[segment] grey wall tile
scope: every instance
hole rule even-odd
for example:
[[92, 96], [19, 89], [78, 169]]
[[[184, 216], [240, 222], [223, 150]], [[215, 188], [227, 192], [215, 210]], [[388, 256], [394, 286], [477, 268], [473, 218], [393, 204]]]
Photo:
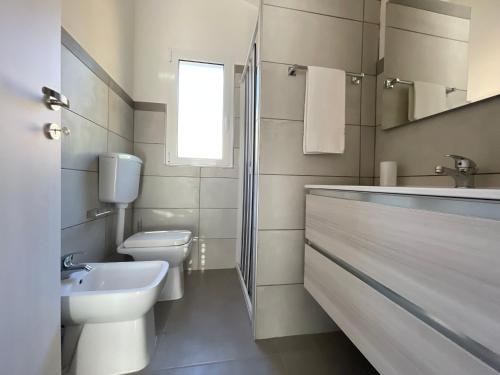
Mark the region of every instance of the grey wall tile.
[[362, 71], [366, 74], [376, 75], [377, 69], [376, 70], [379, 54], [379, 26], [374, 24], [368, 23], [363, 24], [363, 44]]
[[428, 11], [402, 5], [389, 3], [387, 9], [387, 16], [386, 20], [387, 26], [403, 29], [436, 36], [464, 41], [469, 41], [470, 21], [462, 18], [441, 14], [436, 12]]
[[374, 169], [375, 147], [375, 127], [362, 126], [361, 128], [360, 143], [361, 141], [360, 152], [360, 177], [374, 177]]
[[107, 127], [108, 121], [108, 86], [96, 76], [71, 53], [64, 47], [62, 47], [62, 77], [61, 79], [62, 93], [69, 99], [71, 110], [102, 126]]
[[454, 154], [463, 155], [475, 160], [481, 173], [500, 173], [500, 149], [497, 144], [500, 137], [500, 110], [498, 98], [483, 102], [478, 103], [446, 113], [405, 126], [386, 131], [377, 128], [376, 141], [376, 173], [378, 177], [378, 163], [383, 160], [394, 160], [398, 162], [398, 175], [403, 176], [426, 175], [434, 174], [435, 165], [445, 165], [452, 166], [451, 161], [444, 157], [445, 154]]
[[63, 110], [61, 116], [62, 126], [68, 127], [71, 132], [71, 136], [65, 136], [61, 138], [61, 164], [62, 168], [84, 170], [97, 171], [98, 165], [98, 155], [107, 151], [107, 130], [100, 126], [70, 111]]
[[258, 229], [304, 229], [305, 213], [305, 191], [304, 186], [310, 184], [324, 184], [328, 185], [343, 184], [357, 184], [359, 180], [357, 177], [329, 177], [307, 176], [290, 176], [268, 175], [261, 175], [259, 178], [259, 202]]
[[334, 323], [305, 289], [302, 284], [296, 284], [294, 285], [264, 286], [257, 287], [256, 291], [257, 295], [255, 329], [257, 339], [324, 332], [331, 331], [337, 328]]
[[359, 185], [364, 186], [374, 186], [375, 183], [374, 178], [370, 177], [360, 177], [360, 180]]
[[379, 24], [380, 22], [380, 0], [365, 0], [364, 17], [364, 21]]
[[199, 216], [199, 209], [142, 209], [134, 208], [133, 227], [134, 232], [142, 231], [163, 230], [190, 230], [193, 234], [193, 236], [198, 236]]
[[134, 142], [153, 143], [165, 143], [165, 139], [166, 113], [162, 112], [144, 111], [136, 110], [134, 113]]
[[236, 234], [237, 230], [236, 226], [237, 220], [237, 209], [200, 209], [200, 238], [216, 238], [221, 239], [236, 238]]
[[[454, 187], [454, 181], [451, 177], [445, 176], [418, 176], [414, 177], [398, 177], [398, 186], [421, 186], [426, 187], [430, 186], [443, 187]], [[500, 188], [500, 174], [481, 174], [475, 176], [475, 183], [477, 188]]]
[[131, 141], [135, 140], [134, 139], [134, 110], [120, 97], [113, 91], [109, 89], [109, 129], [114, 132]]
[[184, 262], [184, 267], [187, 272], [189, 272], [195, 270], [199, 270], [199, 239], [197, 238], [193, 238], [193, 241], [191, 245], [191, 249], [190, 253]]
[[144, 163], [142, 170], [142, 174], [147, 175], [162, 176], [185, 177], [200, 177], [200, 167], [184, 166], [168, 166], [165, 161], [166, 157], [165, 152], [165, 146], [162, 144], [136, 143], [134, 145], [135, 155], [142, 159]]
[[265, 174], [315, 175], [336, 176], [357, 176], [359, 172], [359, 156], [360, 126], [346, 126], [346, 150], [344, 154], [303, 155], [303, 137], [304, 127], [302, 122], [294, 121], [270, 120], [261, 120], [260, 169], [260, 173]]
[[361, 124], [365, 125], [376, 126], [376, 93], [377, 87], [376, 78], [372, 76], [365, 76], [362, 81], [361, 116]]
[[87, 221], [87, 211], [100, 206], [98, 199], [98, 173], [63, 169], [61, 174], [62, 182], [62, 228], [76, 225]]
[[199, 253], [200, 265], [200, 269], [225, 269], [234, 268], [236, 265], [236, 259], [235, 255], [236, 243], [236, 239], [200, 239]]
[[361, 44], [362, 26], [360, 22], [286, 9], [264, 5], [263, 12], [263, 23], [262, 60], [305, 65], [312, 65], [329, 67], [359, 72], [361, 68]]
[[[117, 253], [116, 235], [117, 225], [117, 213], [106, 217], [106, 246], [110, 255], [113, 256], [121, 257], [121, 255]], [[124, 238], [126, 239], [133, 234], [132, 226], [133, 210], [130, 206], [125, 212]]]
[[137, 208], [197, 208], [199, 204], [199, 179], [186, 177], [169, 177], [143, 176], [139, 196], [134, 205]]
[[279, 6], [316, 13], [327, 15], [334, 16], [356, 20], [362, 20], [363, 16], [363, 0], [331, 0], [327, 1], [321, 0], [310, 0], [306, 1], [300, 0], [264, 0], [264, 4]]
[[121, 153], [134, 154], [134, 147], [133, 142], [132, 142], [125, 138], [112, 132], [109, 132], [108, 137], [108, 151], [111, 152], [117, 152]]
[[65, 255], [77, 251], [85, 252], [85, 254], [75, 256], [75, 262], [100, 262], [105, 260], [108, 254], [106, 248], [106, 219], [103, 218], [78, 225], [61, 231], [61, 255]]
[[237, 208], [237, 198], [238, 194], [237, 190], [238, 186], [238, 180], [226, 178], [202, 178], [200, 184], [200, 208]]
[[500, 186], [500, 173], [498, 174], [492, 174], [480, 175], [476, 176], [476, 186], [479, 188], [499, 188]]
[[385, 73], [389, 76], [396, 77], [412, 81], [420, 81], [437, 83], [446, 86], [467, 90], [468, 64], [468, 47], [467, 43], [391, 28], [386, 28], [386, 43], [384, 65]]
[[257, 285], [271, 285], [284, 284], [303, 283], [304, 279], [304, 230], [288, 230], [286, 231], [259, 231], [258, 236], [258, 251], [256, 275], [256, 281]]
[[[303, 71], [299, 71], [296, 76], [288, 76], [288, 65], [269, 63], [262, 63], [262, 88], [261, 92], [262, 102], [261, 117], [264, 118], [294, 120], [304, 121], [304, 117], [306, 78], [306, 73]], [[350, 78], [346, 76], [346, 123], [351, 124], [360, 124], [360, 108], [361, 86], [351, 84]]]

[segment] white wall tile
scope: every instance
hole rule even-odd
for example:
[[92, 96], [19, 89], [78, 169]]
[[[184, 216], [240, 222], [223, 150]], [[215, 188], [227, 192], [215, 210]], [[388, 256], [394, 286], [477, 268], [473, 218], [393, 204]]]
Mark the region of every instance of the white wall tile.
[[143, 176], [139, 196], [133, 207], [138, 208], [197, 208], [199, 204], [199, 179], [187, 177], [169, 177]]
[[239, 175], [239, 168], [238, 170], [239, 162], [239, 149], [233, 149], [233, 167], [231, 168], [201, 167], [201, 177], [211, 177], [228, 178], [232, 178], [237, 179]]
[[166, 157], [165, 152], [165, 146], [162, 144], [136, 143], [134, 145], [134, 149], [135, 155], [142, 159], [144, 163], [142, 170], [142, 174], [146, 175], [161, 176], [184, 177], [200, 177], [200, 167], [184, 166], [168, 166], [165, 161]]
[[111, 152], [116, 152], [123, 153], [134, 154], [134, 147], [133, 142], [132, 142], [125, 138], [112, 132], [109, 132], [108, 137], [108, 151]]
[[82, 223], [88, 220], [86, 215], [88, 210], [96, 208], [100, 206], [98, 199], [98, 173], [63, 169], [61, 174], [62, 182], [62, 228], [64, 228]]
[[62, 126], [68, 127], [71, 132], [71, 136], [65, 136], [61, 138], [61, 164], [62, 168], [83, 170], [97, 171], [98, 167], [98, 155], [107, 151], [107, 130], [104, 128], [70, 111], [63, 110], [61, 114], [61, 120]]
[[68, 50], [62, 46], [62, 63], [61, 67], [62, 71], [62, 80], [61, 78], [62, 93], [69, 99], [71, 110], [102, 126], [107, 127], [108, 121], [108, 86], [102, 81]]
[[144, 111], [136, 110], [134, 116], [134, 142], [153, 143], [165, 143], [165, 136], [166, 116], [165, 112]]
[[133, 227], [134, 232], [142, 231], [163, 230], [190, 230], [193, 234], [193, 236], [198, 236], [199, 216], [199, 209], [142, 209], [134, 208]]
[[360, 126], [346, 126], [346, 150], [344, 154], [304, 155], [302, 151], [304, 126], [302, 122], [294, 121], [268, 120], [261, 120], [260, 169], [260, 173], [265, 174], [313, 175], [338, 176], [357, 176], [359, 172], [359, 160]]
[[258, 236], [258, 251], [256, 277], [257, 285], [271, 285], [284, 284], [303, 283], [304, 279], [304, 230], [288, 230], [286, 231], [259, 231]]
[[238, 180], [226, 178], [202, 178], [200, 185], [200, 208], [237, 208], [238, 184]]
[[100, 262], [105, 260], [108, 254], [106, 250], [106, 219], [101, 219], [84, 223], [61, 231], [61, 255], [65, 255], [77, 251], [85, 252], [85, 254], [75, 256], [75, 262]]
[[360, 22], [269, 6], [263, 6], [263, 26], [262, 59], [266, 61], [306, 65], [312, 65], [343, 69], [347, 71], [359, 72], [361, 68], [362, 25]]
[[[306, 73], [303, 71], [298, 71], [296, 76], [288, 76], [288, 65], [269, 63], [262, 63], [262, 88], [261, 92], [262, 100], [261, 118], [280, 119], [304, 121], [304, 117], [306, 78]], [[361, 85], [352, 85], [350, 77], [346, 77], [346, 124], [360, 124], [360, 115]]]
[[133, 141], [134, 137], [134, 110], [120, 97], [113, 91], [109, 89], [109, 129], [114, 132], [131, 141]]
[[200, 239], [199, 254], [200, 269], [224, 269], [235, 268], [236, 264], [236, 258], [235, 254], [236, 248], [236, 239]]
[[256, 292], [257, 294], [255, 327], [257, 339], [285, 336], [325, 332], [335, 330], [336, 326], [330, 318], [305, 289], [302, 284], [297, 284], [293, 285], [265, 286], [257, 287]]
[[347, 18], [355, 20], [362, 20], [363, 16], [363, 0], [306, 0], [308, 1], [300, 0], [264, 0], [264, 4], [279, 6], [289, 8], [338, 17]]
[[259, 208], [258, 229], [304, 229], [305, 213], [305, 185], [312, 184], [324, 184], [328, 185], [337, 184], [357, 184], [359, 180], [357, 177], [330, 177], [261, 175], [259, 189]]
[[213, 238], [217, 239], [232, 238], [236, 238], [237, 229], [236, 225], [237, 221], [237, 209], [200, 209], [200, 237], [205, 238]]

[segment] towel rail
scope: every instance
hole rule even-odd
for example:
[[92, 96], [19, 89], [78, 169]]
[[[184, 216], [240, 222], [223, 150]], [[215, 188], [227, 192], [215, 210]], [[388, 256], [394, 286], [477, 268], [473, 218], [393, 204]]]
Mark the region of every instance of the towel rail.
[[[358, 73], [346, 72], [347, 76], [351, 77], [351, 83], [357, 85], [361, 84], [361, 80], [365, 77], [365, 73]], [[288, 67], [288, 75], [291, 76], [295, 76], [298, 69], [299, 70], [307, 70], [308, 68], [307, 66], [294, 64], [294, 65]]]
[[[398, 78], [390, 78], [385, 80], [384, 84], [384, 88], [387, 89], [391, 89], [395, 87], [395, 85], [400, 84], [404, 85], [413, 86], [414, 82], [412, 81], [403, 80]], [[453, 87], [446, 87], [446, 93], [448, 94], [456, 91], [457, 89]]]

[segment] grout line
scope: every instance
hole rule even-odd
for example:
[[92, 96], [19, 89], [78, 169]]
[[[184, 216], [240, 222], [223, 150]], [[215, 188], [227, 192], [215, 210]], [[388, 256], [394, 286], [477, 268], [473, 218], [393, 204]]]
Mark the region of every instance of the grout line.
[[285, 283], [267, 284], [259, 284], [255, 286], [257, 287], [265, 287], [282, 286], [291, 286], [300, 285], [304, 285], [304, 282], [300, 283]]
[[385, 27], [389, 28], [406, 32], [413, 33], [430, 37], [432, 37], [447, 40], [461, 43], [469, 45], [471, 41], [466, 41], [458, 39], [446, 37], [438, 35], [431, 34], [409, 29], [394, 26], [390, 26], [388, 25]]
[[61, 231], [74, 228], [82, 225], [94, 222], [101, 220], [106, 221], [106, 217], [109, 217], [108, 216], [104, 217], [91, 219], [89, 219], [85, 221], [65, 227], [61, 227]]
[[[361, 182], [362, 160], [363, 151], [362, 148], [362, 132], [360, 127], [359, 136], [359, 141], [358, 164], [358, 186]], [[359, 110], [360, 118], [360, 125], [363, 121], [363, 96], [365, 81], [361, 79], [360, 102]], [[364, 47], [364, 39], [365, 25], [363, 21], [361, 31], [361, 57], [360, 61], [361, 71], [363, 71]], [[364, 21], [365, 15], [364, 13], [366, 0], [363, 0], [363, 5], [362, 18]]]
[[99, 173], [98, 172], [97, 170], [88, 170], [72, 168], [66, 168], [61, 167], [61, 170], [73, 171], [80, 172]]
[[317, 12], [306, 10], [293, 8], [282, 6], [264, 3], [263, 5], [265, 6], [283, 9], [299, 12], [311, 14], [328, 17], [343, 20], [362, 23], [364, 22], [363, 19], [359, 20], [360, 19], [354, 19], [346, 17], [339, 16], [328, 14]]
[[360, 176], [356, 175], [313, 175], [293, 174], [273, 173], [261, 173], [258, 175], [263, 176], [274, 176], [295, 177], [315, 177], [334, 178], [356, 178]]

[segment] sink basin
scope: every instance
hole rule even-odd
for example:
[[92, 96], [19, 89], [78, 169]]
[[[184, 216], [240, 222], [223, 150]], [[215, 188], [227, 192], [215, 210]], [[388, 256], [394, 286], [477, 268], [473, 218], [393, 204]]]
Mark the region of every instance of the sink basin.
[[62, 354], [64, 372], [75, 375], [121, 374], [139, 371], [148, 365], [156, 343], [153, 308], [165, 283], [169, 266], [167, 262], [159, 261], [136, 262], [93, 263], [91, 271], [79, 271], [72, 273], [70, 277], [61, 281], [61, 317], [64, 330]]
[[90, 264], [93, 268], [90, 272], [80, 271], [72, 273], [69, 278], [61, 281], [61, 302], [62, 324], [71, 324], [100, 323], [135, 319], [147, 313], [157, 300], [159, 294], [165, 282], [167, 272], [169, 267], [168, 263], [160, 261], [146, 261], [144, 262], [130, 262], [100, 263]]

